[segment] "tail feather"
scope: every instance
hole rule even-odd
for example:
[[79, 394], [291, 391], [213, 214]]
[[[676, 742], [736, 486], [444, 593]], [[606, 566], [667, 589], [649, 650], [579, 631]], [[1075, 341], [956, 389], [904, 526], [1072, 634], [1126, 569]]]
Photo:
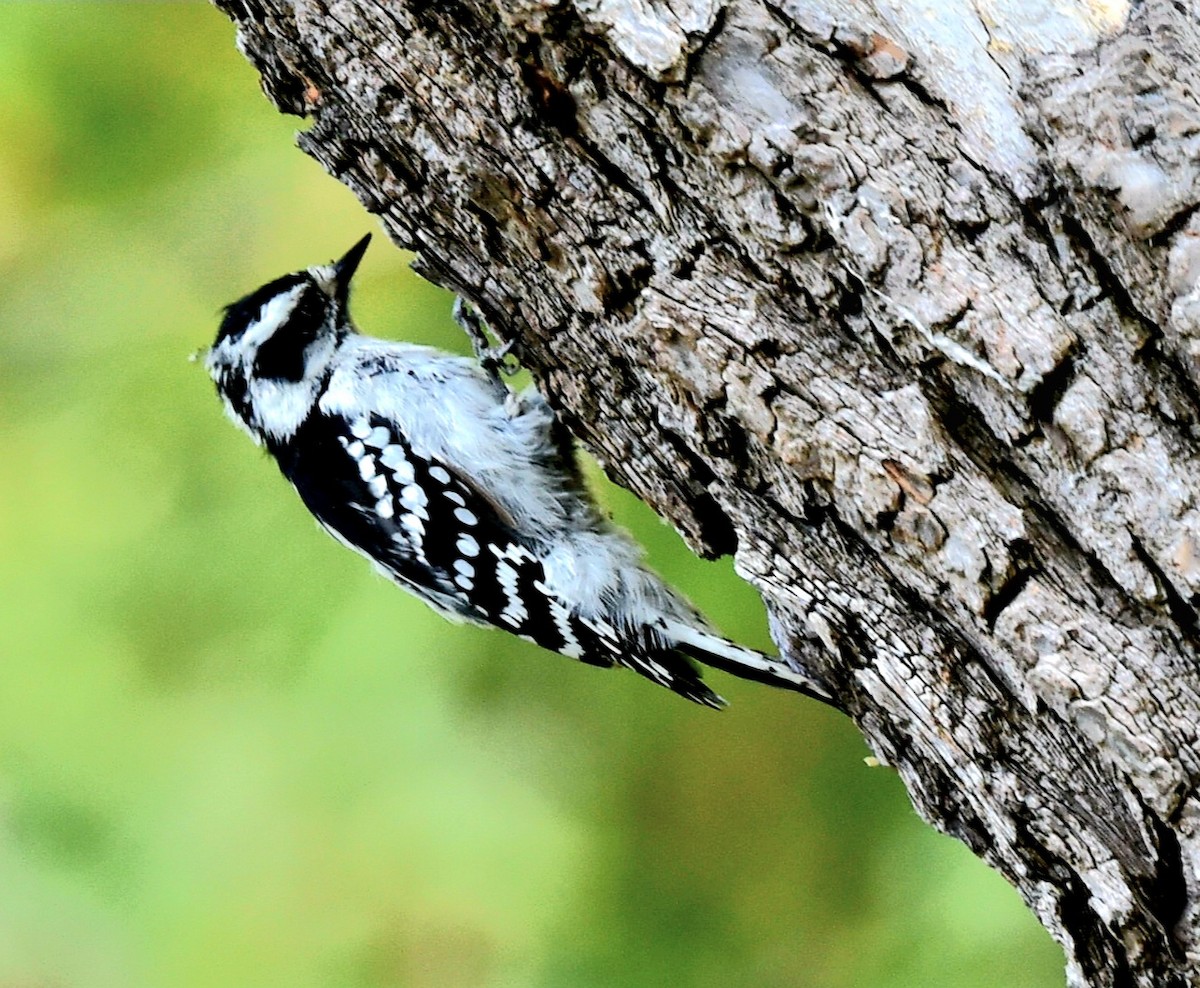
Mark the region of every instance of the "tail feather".
[[840, 705], [824, 685], [809, 675], [794, 669], [783, 661], [739, 645], [701, 628], [679, 622], [668, 624], [664, 631], [673, 641], [677, 650], [702, 663], [742, 678], [796, 691], [839, 709]]

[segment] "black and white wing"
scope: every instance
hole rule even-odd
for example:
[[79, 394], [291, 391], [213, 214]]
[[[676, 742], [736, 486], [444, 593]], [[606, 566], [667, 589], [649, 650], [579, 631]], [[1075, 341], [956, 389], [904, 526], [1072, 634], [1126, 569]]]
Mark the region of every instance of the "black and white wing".
[[369, 558], [389, 577], [449, 616], [495, 626], [558, 653], [597, 666], [623, 665], [695, 702], [718, 708], [725, 703], [703, 683], [688, 659], [675, 650], [653, 645], [635, 629], [620, 629], [600, 619], [583, 617], [548, 588], [537, 546], [521, 538], [501, 508], [468, 480], [444, 463], [417, 454], [389, 420], [377, 414], [350, 419], [337, 415], [314, 415], [301, 428], [294, 440], [275, 452], [281, 468], [312, 513], [329, 532]]

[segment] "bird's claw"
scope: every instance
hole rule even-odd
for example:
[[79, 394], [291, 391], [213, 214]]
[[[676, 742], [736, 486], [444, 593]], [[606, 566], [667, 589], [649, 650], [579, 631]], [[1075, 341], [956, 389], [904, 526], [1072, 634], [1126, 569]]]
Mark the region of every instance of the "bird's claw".
[[518, 372], [520, 368], [515, 358], [509, 363], [516, 340], [510, 340], [502, 344], [494, 346], [490, 343], [489, 337], [490, 329], [473, 304], [460, 296], [455, 299], [452, 311], [452, 315], [457, 324], [464, 330], [471, 342], [474, 353], [481, 366], [490, 374], [498, 379], [499, 374], [510, 376]]

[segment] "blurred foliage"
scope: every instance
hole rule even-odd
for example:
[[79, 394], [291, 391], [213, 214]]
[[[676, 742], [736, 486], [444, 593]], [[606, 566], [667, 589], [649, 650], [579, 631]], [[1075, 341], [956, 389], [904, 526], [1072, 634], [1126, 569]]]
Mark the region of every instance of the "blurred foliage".
[[[270, 463], [224, 420], [205, 375], [187, 356], [212, 339], [219, 306], [277, 274], [337, 255], [374, 224], [347, 192], [292, 146], [296, 121], [275, 114], [234, 45], [231, 25], [207, 4], [0, 4], [0, 450], [7, 472], [0, 508], [0, 986], [573, 986], [1045, 986], [1061, 984], [1061, 956], [1009, 887], [963, 848], [919, 823], [892, 771], [865, 767], [863, 743], [849, 722], [798, 697], [710, 674], [733, 705], [724, 715], [693, 707], [629, 674], [589, 669], [486, 631], [447, 625], [318, 531]], [[761, 604], [726, 564], [703, 564], [627, 493], [604, 489], [612, 512], [637, 532], [657, 564], [736, 639], [769, 648]], [[358, 320], [375, 333], [461, 348], [444, 294], [409, 273], [404, 256], [378, 240], [357, 283]]]

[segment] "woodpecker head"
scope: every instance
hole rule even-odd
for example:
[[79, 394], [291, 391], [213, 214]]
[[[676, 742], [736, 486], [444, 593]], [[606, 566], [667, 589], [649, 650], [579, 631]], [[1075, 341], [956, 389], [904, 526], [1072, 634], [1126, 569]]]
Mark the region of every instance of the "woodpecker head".
[[287, 441], [307, 417], [320, 395], [342, 341], [353, 331], [348, 309], [350, 281], [371, 239], [368, 233], [339, 260], [280, 277], [228, 306], [213, 346], [204, 360], [230, 415], [258, 443]]

